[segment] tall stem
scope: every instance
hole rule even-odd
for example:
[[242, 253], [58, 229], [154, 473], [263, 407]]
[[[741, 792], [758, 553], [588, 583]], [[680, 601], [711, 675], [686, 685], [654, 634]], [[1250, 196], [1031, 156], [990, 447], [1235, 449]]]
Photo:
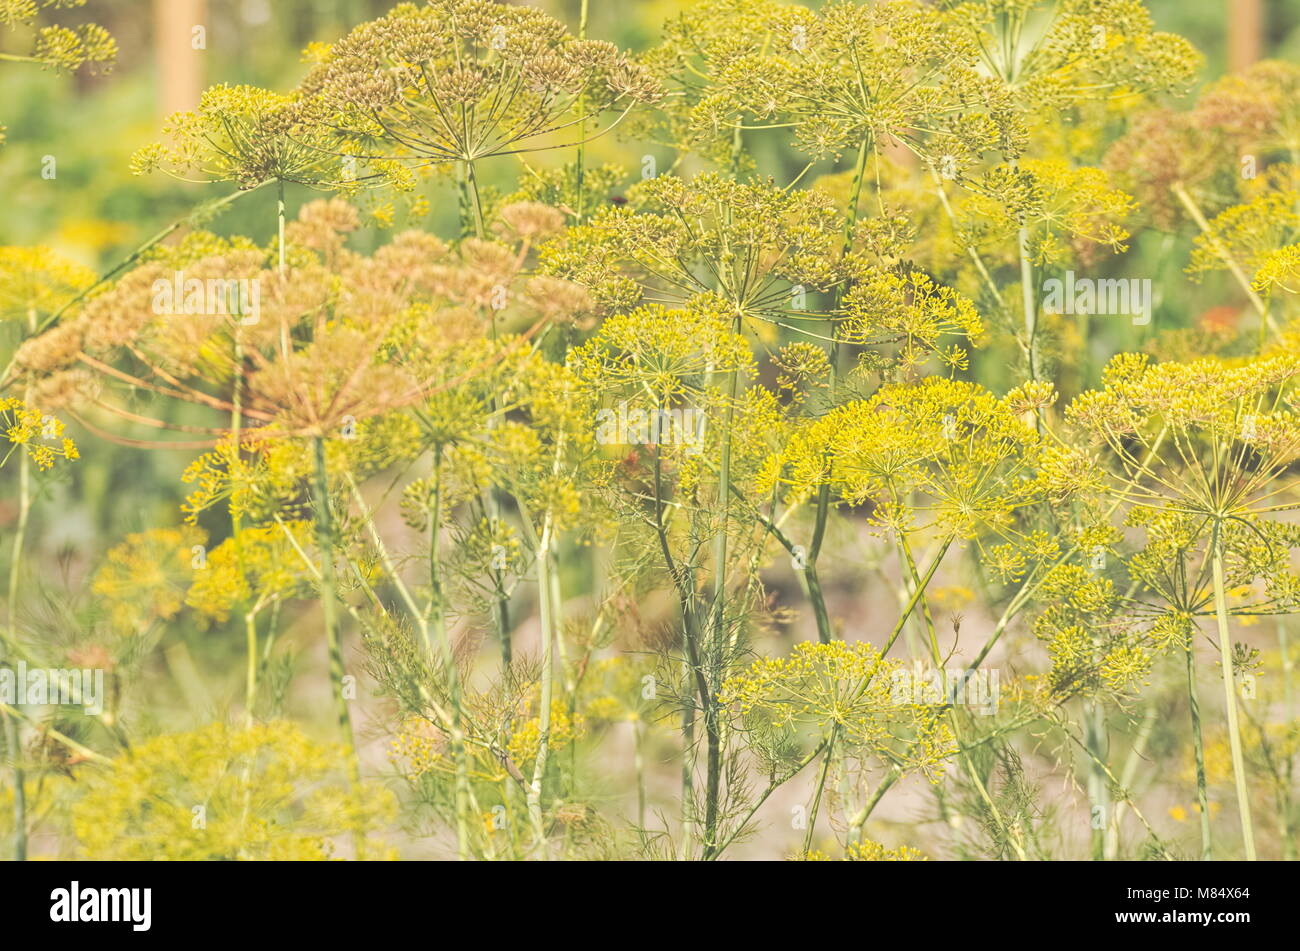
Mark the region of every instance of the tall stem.
[[808, 596], [813, 608], [818, 632], [819, 642], [825, 644], [832, 640], [833, 634], [824, 594], [815, 564], [810, 560], [805, 566], [803, 574]]
[[728, 532], [729, 528], [732, 440], [739, 371], [733, 370], [729, 373], [726, 412], [722, 437], [718, 498], [721, 506], [721, 520], [713, 541], [714, 586], [713, 595], [713, 616], [710, 641], [707, 651], [707, 673], [708, 695], [701, 697], [705, 718], [707, 748], [705, 822], [705, 849], [714, 848], [721, 790], [721, 750], [719, 716], [716, 697], [720, 687], [727, 628], [726, 601]]
[[1200, 817], [1201, 839], [1201, 856], [1203, 860], [1212, 860], [1212, 842], [1208, 806], [1208, 798], [1202, 725], [1196, 678], [1193, 637], [1189, 634], [1185, 648], [1188, 697], [1192, 728], [1197, 790], [1197, 800]]
[[812, 807], [809, 814], [807, 829], [803, 846], [803, 854], [805, 858], [810, 852], [814, 837], [816, 823], [824, 790], [835, 751], [839, 728], [838, 723], [832, 730], [827, 744], [822, 766], [816, 786]]
[[914, 573], [914, 589], [890, 634], [880, 649], [881, 657], [886, 656], [918, 604], [922, 602], [925, 590], [954, 539], [950, 535], [945, 540], [923, 576], [917, 578]]
[[[576, 106], [582, 118], [578, 127], [578, 140], [575, 163], [576, 197], [576, 223], [581, 224], [585, 213], [585, 167], [586, 111], [584, 99], [580, 96]], [[578, 40], [586, 40], [589, 9], [589, 0], [581, 0], [579, 17]]]
[[1246, 857], [1250, 862], [1256, 859], [1250, 802], [1246, 779], [1243, 749], [1240, 735], [1232, 659], [1232, 644], [1228, 624], [1223, 562], [1222, 523], [1215, 523], [1212, 544], [1212, 567], [1217, 621], [1228, 730], [1237, 799]]
[[282, 279], [286, 273], [286, 251], [285, 242], [286, 220], [286, 210], [284, 181], [278, 178], [277, 209], [279, 274]]
[[646, 784], [644, 754], [644, 729], [643, 722], [639, 716], [632, 722], [634, 734], [634, 763], [637, 791], [637, 831], [643, 833], [646, 827]]
[[[485, 236], [485, 224], [482, 207], [480, 191], [478, 185], [474, 161], [467, 160], [462, 163], [463, 174], [462, 185], [467, 206], [464, 210], [469, 224], [473, 227], [475, 236], [482, 240]], [[462, 232], [469, 230], [462, 225]]]
[[554, 669], [554, 630], [556, 605], [552, 604], [551, 572], [553, 568], [551, 559], [552, 523], [548, 513], [540, 537], [537, 558], [542, 654], [539, 707], [539, 734], [537, 755], [526, 798], [528, 811], [535, 838], [535, 848], [539, 855], [545, 844], [545, 830], [542, 811], [542, 788], [548, 757], [551, 726], [551, 707]]
[[1029, 255], [1028, 238], [1028, 229], [1021, 227], [1018, 233], [1018, 249], [1021, 275], [1022, 297], [1026, 335], [1026, 349], [1030, 380], [1038, 380], [1037, 352], [1037, 311], [1033, 283], [1033, 270]]
[[[231, 451], [235, 458], [239, 459], [242, 434], [242, 416], [244, 369], [243, 325], [241, 319], [235, 323], [233, 352], [235, 372], [232, 388], [230, 433]], [[258, 657], [258, 640], [255, 610], [250, 609], [245, 615], [246, 655], [246, 700], [245, 721], [250, 727], [254, 720], [259, 662]], [[231, 520], [231, 538], [241, 579], [245, 577], [245, 564], [242, 543], [242, 519], [232, 505], [230, 514]], [[283, 255], [283, 232], [281, 238], [281, 252]], [[282, 215], [283, 198], [281, 193], [281, 211]]]
[[431, 591], [425, 628], [431, 628], [440, 650], [449, 686], [451, 713], [451, 727], [450, 734], [455, 772], [455, 822], [457, 833], [458, 855], [462, 861], [470, 857], [469, 827], [468, 823], [470, 792], [468, 762], [463, 726], [463, 704], [460, 674], [446, 620], [446, 609], [441, 577], [440, 533], [442, 514], [442, 446], [434, 448], [433, 473], [433, 486], [428, 505], [430, 532], [429, 570]]
[[682, 734], [683, 738], [681, 784], [682, 857], [689, 860], [693, 853], [693, 846], [696, 835], [694, 805], [695, 739], [695, 723], [696, 711], [695, 704], [689, 700], [689, 692], [693, 687], [694, 679], [690, 670], [691, 662], [689, 657], [683, 661], [684, 695], [688, 697], [684, 704]]
[[[823, 543], [830, 510], [830, 488], [827, 483], [819, 487], [816, 504], [814, 536], [808, 552], [804, 575], [817, 624], [819, 642], [828, 643], [834, 638], [816, 566]], [[843, 231], [842, 254], [846, 257], [852, 248], [853, 232], [857, 219], [871, 144], [870, 137], [864, 137], [859, 144]], [[833, 400], [839, 361], [839, 346], [833, 319], [828, 330], [831, 339], [829, 359], [831, 396]]]
[[[31, 504], [30, 484], [31, 480], [30, 459], [24, 450], [19, 457], [19, 510], [12, 550], [8, 582], [7, 617], [7, 643], [11, 647], [17, 643], [16, 606], [20, 582], [23, 551]], [[11, 760], [14, 783], [14, 858], [18, 861], [26, 860], [28, 852], [25, 772], [22, 766], [23, 736], [21, 723], [6, 712], [4, 716], [5, 743]], [[15, 699], [15, 706], [20, 714], [22, 697]]]
[[[1290, 655], [1287, 630], [1283, 619], [1278, 619], [1278, 637], [1282, 668], [1284, 712], [1286, 722], [1294, 724], [1296, 720], [1292, 679], [1294, 663]], [[1294, 754], [1286, 757], [1283, 781], [1284, 798], [1282, 811], [1283, 855], [1284, 860], [1294, 859], [1296, 852], [1296, 841], [1292, 831], [1292, 787], [1291, 778], [1294, 772]]]
[[1264, 301], [1254, 289], [1248, 276], [1224, 245], [1183, 183], [1177, 182], [1171, 187], [1175, 195], [1206, 238], [1214, 253], [1218, 256], [1245, 294], [1264, 325], [1275, 334], [1280, 332]]
[[[344, 681], [346, 674], [341, 647], [336, 599], [337, 595], [337, 581], [335, 565], [334, 530], [330, 502], [324, 436], [315, 436], [314, 441], [315, 480], [314, 493], [316, 498], [314, 507], [317, 542], [321, 560], [321, 603], [338, 724], [342, 738], [349, 780], [354, 795], [359, 794], [361, 781], [353, 728]], [[354, 835], [358, 859], [364, 854], [364, 843], [360, 832]]]
[[[19, 510], [13, 543], [7, 590], [7, 646], [16, 651], [17, 639], [16, 607], [21, 576], [21, 567], [31, 507], [31, 462], [24, 446], [19, 455]], [[11, 759], [14, 782], [14, 856], [16, 861], [25, 861], [28, 853], [26, 785], [22, 759], [23, 732], [21, 723], [16, 718], [4, 713], [4, 730], [6, 746]], [[33, 337], [38, 331], [36, 309], [29, 308], [27, 315], [27, 334]], [[22, 715], [22, 696], [17, 696], [15, 705], [18, 715]], [[30, 402], [31, 390], [28, 386], [24, 401]]]
[[1105, 763], [1106, 753], [1104, 712], [1099, 702], [1089, 701], [1085, 715], [1085, 743], [1091, 754], [1087, 785], [1090, 807], [1092, 859], [1096, 861], [1105, 860], [1105, 837], [1109, 822], [1110, 804], [1106, 780], [1099, 765]]
[[[462, 238], [467, 235], [471, 226], [477, 238], [483, 239], [485, 235], [481, 198], [473, 161], [468, 160], [462, 163]], [[493, 608], [494, 622], [501, 649], [502, 671], [508, 671], [512, 662], [509, 613], [510, 601], [505, 589], [504, 569], [494, 564], [491, 568], [495, 589]], [[502, 492], [490, 484], [484, 491], [484, 503], [491, 528], [495, 531], [502, 518]], [[499, 396], [494, 392], [491, 397], [489, 426], [494, 425], [499, 407]], [[496, 315], [491, 311], [488, 315], [490, 339], [495, 343], [497, 336]]]

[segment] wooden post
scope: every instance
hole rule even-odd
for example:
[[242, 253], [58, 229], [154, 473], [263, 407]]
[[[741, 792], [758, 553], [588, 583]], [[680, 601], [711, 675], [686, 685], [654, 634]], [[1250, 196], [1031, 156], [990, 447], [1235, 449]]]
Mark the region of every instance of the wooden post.
[[159, 108], [164, 116], [196, 108], [203, 89], [210, 27], [207, 17], [207, 0], [153, 0], [154, 42], [158, 64], [158, 96]]
[[1245, 69], [1263, 57], [1263, 39], [1266, 21], [1265, 10], [1265, 0], [1227, 0], [1228, 62], [1228, 72], [1238, 72]]

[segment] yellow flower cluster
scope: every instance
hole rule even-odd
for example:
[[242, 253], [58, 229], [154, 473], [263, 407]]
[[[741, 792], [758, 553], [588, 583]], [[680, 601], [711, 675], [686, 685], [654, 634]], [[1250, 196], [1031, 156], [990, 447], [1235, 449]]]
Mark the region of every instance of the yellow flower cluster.
[[364, 838], [396, 817], [396, 800], [386, 788], [370, 785], [349, 791], [335, 776], [342, 753], [312, 741], [290, 722], [275, 722], [238, 729], [216, 722], [190, 732], [165, 735], [138, 744], [118, 758], [108, 770], [93, 775], [73, 811], [73, 827], [82, 857], [99, 860], [321, 860], [333, 857], [335, 839], [350, 834]]
[[[847, 845], [842, 860], [847, 861], [928, 861], [928, 857], [919, 851], [908, 846], [889, 848], [877, 842], [865, 839], [859, 842], [852, 842]], [[800, 857], [805, 861], [830, 861], [830, 856], [819, 850], [811, 850]]]
[[[550, 716], [548, 750], [553, 753], [570, 745], [582, 737], [586, 731], [586, 720], [580, 712], [570, 715], [563, 701], [557, 699], [552, 701]], [[533, 717], [519, 726], [511, 737], [507, 749], [513, 761], [522, 769], [536, 759], [539, 750], [541, 737], [540, 718]]]
[[874, 756], [933, 776], [955, 749], [953, 734], [941, 719], [943, 707], [914, 703], [912, 691], [897, 692], [897, 683], [907, 672], [901, 663], [884, 657], [867, 641], [799, 642], [787, 658], [766, 657], [756, 660], [747, 671], [724, 680], [718, 702], [733, 709], [750, 731], [795, 737], [813, 730], [827, 731], [835, 726], [848, 746], [866, 756]]
[[450, 769], [450, 748], [446, 735], [434, 729], [428, 721], [420, 719], [410, 719], [390, 742], [390, 759], [401, 765], [405, 775], [417, 777], [434, 769]]
[[921, 513], [943, 532], [969, 539], [989, 531], [1005, 531], [1017, 509], [1039, 497], [1034, 468], [1040, 449], [1040, 437], [1009, 402], [970, 382], [928, 377], [915, 385], [888, 385], [870, 399], [840, 406], [795, 435], [782, 455], [795, 494], [806, 494], [826, 483], [850, 504], [873, 503], [872, 519], [879, 524], [912, 529]]
[[59, 458], [70, 462], [79, 458], [79, 452], [73, 440], [64, 434], [64, 424], [55, 417], [44, 414], [21, 399], [3, 396], [0, 400], [0, 427], [11, 447], [0, 460], [0, 466], [20, 447], [41, 470], [51, 469]]
[[92, 591], [109, 610], [114, 630], [123, 636], [143, 631], [156, 622], [165, 621], [175, 616], [185, 604], [187, 587], [202, 573], [195, 568], [204, 564], [203, 544], [207, 536], [199, 529], [187, 525], [173, 529], [159, 529], [132, 534], [109, 551], [92, 584]]

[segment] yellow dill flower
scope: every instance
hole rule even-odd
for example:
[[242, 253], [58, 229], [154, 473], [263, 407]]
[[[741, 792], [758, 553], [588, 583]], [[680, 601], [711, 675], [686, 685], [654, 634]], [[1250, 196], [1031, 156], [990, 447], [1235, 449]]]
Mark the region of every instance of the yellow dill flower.
[[187, 525], [178, 528], [160, 529], [132, 534], [108, 552], [92, 583], [92, 591], [108, 609], [114, 629], [122, 635], [139, 633], [155, 623], [169, 620], [182, 610], [191, 581], [201, 576], [207, 557], [203, 547], [207, 535], [198, 529]]
[[[585, 717], [580, 712], [570, 716], [565, 703], [558, 699], [552, 701], [549, 727], [548, 750], [553, 753], [570, 745], [582, 737], [586, 731]], [[526, 769], [536, 759], [540, 746], [541, 729], [539, 717], [533, 717], [519, 725], [511, 737], [507, 747], [513, 761], [522, 769]]]
[[0, 460], [0, 466], [7, 462], [15, 451], [22, 451], [42, 470], [51, 469], [59, 459], [74, 461], [81, 457], [73, 440], [64, 434], [64, 425], [61, 420], [43, 413], [20, 399], [11, 397], [1, 397], [0, 402], [0, 427], [10, 447]]
[[844, 317], [837, 327], [837, 337], [847, 343], [865, 345], [889, 344], [895, 348], [897, 363], [903, 376], [912, 376], [929, 357], [937, 357], [941, 367], [964, 370], [968, 364], [967, 351], [954, 343], [945, 345], [945, 338], [952, 338], [973, 344], [980, 343], [984, 335], [984, 326], [972, 301], [950, 288], [937, 284], [924, 273], [914, 270], [889, 271], [874, 269], [857, 278], [844, 297]]
[[435, 729], [427, 720], [410, 717], [390, 742], [389, 758], [408, 776], [417, 777], [433, 769], [450, 770], [450, 744], [445, 734]]
[[600, 305], [613, 311], [635, 306], [643, 298], [681, 304], [706, 296], [715, 298], [738, 332], [743, 325], [780, 325], [803, 316], [797, 292], [829, 289], [844, 280], [842, 218], [829, 196], [817, 190], [784, 189], [770, 181], [738, 182], [710, 172], [688, 181], [664, 174], [632, 188], [627, 208], [606, 208], [587, 225], [573, 228], [541, 250], [541, 269], [587, 287]]
[[279, 524], [241, 527], [238, 536], [227, 539], [206, 554], [204, 568], [193, 572], [193, 581], [185, 596], [185, 603], [204, 617], [220, 622], [226, 621], [235, 606], [245, 602], [259, 606], [274, 600], [308, 595], [315, 589], [293, 545], [286, 536], [285, 529], [293, 535], [299, 547], [306, 548], [310, 546], [311, 528], [306, 522], [293, 521], [281, 528]]
[[1002, 166], [991, 170], [979, 184], [977, 196], [963, 205], [963, 220], [976, 245], [984, 254], [1000, 254], [1009, 260], [1016, 247], [1015, 237], [1022, 226], [1026, 229], [1031, 258], [1036, 265], [1050, 265], [1065, 261], [1091, 262], [1102, 248], [1117, 254], [1127, 249], [1128, 232], [1121, 224], [1136, 208], [1132, 197], [1112, 187], [1107, 172], [1099, 168], [1078, 167], [1063, 159], [1026, 159], [1014, 167]]
[[1266, 294], [1273, 294], [1279, 291], [1289, 294], [1300, 294], [1300, 244], [1291, 244], [1266, 252], [1258, 261], [1252, 284], [1256, 291]]
[[272, 179], [306, 185], [344, 186], [344, 175], [331, 138], [311, 120], [308, 104], [300, 94], [285, 95], [251, 86], [219, 84], [205, 90], [195, 111], [172, 114], [163, 129], [169, 144], [153, 144], [138, 151], [132, 159], [132, 172], [138, 175], [160, 170], [186, 181], [232, 181], [247, 189]]
[[96, 278], [94, 272], [64, 257], [48, 247], [22, 247], [0, 246], [0, 320], [26, 321], [35, 316], [45, 317], [58, 311], [78, 294], [92, 285]]
[[870, 840], [865, 840], [855, 843], [851, 843], [846, 847], [844, 859], [848, 861], [928, 861], [927, 857], [918, 850], [907, 846], [899, 846], [895, 848], [889, 848], [877, 842]]
[[659, 98], [659, 86], [645, 69], [607, 42], [573, 39], [559, 23], [540, 10], [477, 0], [435, 0], [427, 5], [400, 4], [383, 17], [360, 25], [329, 48], [312, 50], [319, 62], [302, 83], [302, 93], [318, 103], [318, 123], [323, 131], [341, 130], [345, 145], [356, 143], [353, 155], [375, 156], [366, 162], [378, 174], [404, 185], [402, 172], [455, 161], [467, 162], [553, 146], [554, 132], [571, 141], [576, 123], [586, 120], [594, 127], [606, 111], [626, 112], [636, 104]]
[[7, 59], [32, 62], [57, 70], [75, 71], [87, 66], [91, 71], [108, 71], [114, 63], [118, 52], [116, 42], [105, 29], [95, 24], [85, 24], [73, 26], [40, 26], [37, 19], [48, 10], [56, 10], [83, 6], [87, 0], [5, 0], [0, 6], [0, 25], [10, 30], [35, 26], [35, 35], [29, 55], [9, 55]]
[[884, 657], [868, 641], [824, 643], [799, 642], [787, 658], [758, 658], [748, 670], [725, 679], [718, 694], [719, 703], [730, 708], [748, 734], [751, 747], [762, 759], [791, 755], [790, 743], [811, 732], [827, 732], [834, 725], [848, 747], [861, 755], [919, 771], [935, 781], [945, 759], [955, 752], [954, 738], [943, 718], [941, 706], [913, 703], [911, 691], [898, 692], [899, 679], [907, 674], [902, 664]]
[[1209, 222], [1209, 231], [1196, 236], [1187, 272], [1197, 278], [1207, 272], [1227, 269], [1231, 262], [1256, 275], [1254, 283], [1258, 289], [1271, 288], [1285, 279], [1287, 262], [1295, 257], [1294, 252], [1288, 253], [1285, 246], [1300, 227], [1300, 192], [1294, 189], [1269, 190], [1245, 203], [1228, 208]]
[[85, 793], [73, 808], [72, 826], [82, 857], [109, 860], [322, 860], [334, 857], [334, 839], [350, 834], [368, 836], [396, 817], [396, 800], [388, 789], [370, 784], [349, 791], [336, 775], [342, 752], [313, 742], [294, 725], [281, 721], [238, 729], [217, 722], [190, 732], [165, 735], [137, 744], [105, 770], [88, 779]]
[[913, 385], [888, 385], [871, 399], [844, 404], [795, 434], [783, 456], [789, 472], [788, 483], [796, 494], [811, 492], [813, 488], [826, 483], [848, 503], [872, 503], [871, 520], [879, 525], [913, 528], [933, 527], [957, 537], [973, 538], [990, 531], [1003, 532], [1011, 525], [1015, 511], [1038, 498], [1040, 488], [1033, 477], [1040, 444], [1039, 435], [1007, 403], [975, 384], [929, 377]]

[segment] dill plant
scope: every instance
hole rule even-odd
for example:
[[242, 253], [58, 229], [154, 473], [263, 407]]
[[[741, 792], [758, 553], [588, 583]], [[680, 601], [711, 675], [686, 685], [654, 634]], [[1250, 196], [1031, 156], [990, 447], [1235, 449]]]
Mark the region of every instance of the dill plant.
[[[1043, 859], [1074, 849], [1041, 778], [1068, 760], [1044, 735], [1085, 755], [1093, 857], [1177, 854], [1134, 785], [1158, 696], [1123, 767], [1108, 748], [1112, 729], [1166, 671], [1186, 694], [1203, 856], [1213, 856], [1210, 777], [1228, 760], [1246, 858], [1258, 854], [1255, 806], [1269, 798], [1284, 841], [1295, 832], [1293, 645], [1279, 644], [1285, 698], [1248, 703], [1237, 689], [1262, 663], [1231, 625], [1294, 613], [1295, 306], [1298, 266], [1296, 67], [1272, 61], [1206, 86], [1189, 109], [1170, 104], [1192, 85], [1201, 57], [1184, 39], [1160, 33], [1137, 0], [834, 1], [815, 9], [767, 0], [704, 0], [683, 10], [641, 56], [588, 37], [586, 2], [575, 35], [542, 11], [475, 0], [406, 3], [309, 52], [307, 77], [289, 92], [219, 84], [136, 155], [134, 170], [237, 185], [97, 279], [39, 249], [3, 249], [0, 313], [23, 326], [5, 377], [8, 433], [23, 466], [76, 458], [75, 445], [33, 447], [34, 420], [55, 408], [97, 437], [196, 453], [179, 524], [133, 535], [110, 549], [92, 587], [106, 609], [112, 663], [130, 668], [177, 625], [242, 626], [244, 725], [214, 724], [133, 743], [120, 723], [107, 753], [45, 723], [44, 735], [92, 779], [71, 811], [70, 840], [84, 856], [327, 858], [350, 835], [356, 858], [389, 854], [371, 838], [395, 817], [392, 798], [376, 790], [353, 724], [353, 631], [410, 826], [463, 859], [662, 857], [715, 860], [735, 853], [782, 786], [808, 789], [807, 823], [785, 850], [805, 859], [913, 860], [922, 849], [876, 842], [876, 808], [920, 777], [946, 832], [926, 838], [924, 853]], [[1260, 325], [1186, 361], [1118, 354], [1093, 388], [1089, 351], [1110, 341], [1097, 322], [1048, 313], [1038, 285], [1057, 270], [1108, 268], [1149, 230], [1190, 236], [1189, 277], [1226, 271]], [[341, 751], [324, 748], [282, 721], [289, 635], [303, 618], [322, 633]], [[152, 289], [176, 270], [201, 280], [260, 282], [261, 314], [160, 315]], [[276, 237], [268, 244], [193, 228], [235, 199], [276, 185]], [[618, 166], [595, 164], [591, 146], [625, 132], [673, 151], [670, 171], [628, 187]], [[399, 199], [420, 216], [449, 187], [461, 212], [453, 234], [407, 229], [357, 252], [363, 222], [391, 225]], [[955, 699], [997, 650], [1018, 668], [995, 710], [979, 716]], [[1196, 649], [1202, 632], [1219, 648], [1224, 730], [1202, 709]], [[700, 420], [677, 440], [601, 430], [609, 415]], [[20, 855], [27, 825], [15, 710], [5, 710]], [[939, 697], [897, 696], [912, 661], [943, 672]], [[631, 723], [630, 785], [617, 789], [608, 748]], [[946, 605], [967, 580], [988, 620], [970, 623]], [[11, 566], [6, 657], [13, 652], [22, 520]], [[184, 829], [189, 801], [209, 803], [216, 821], [204, 835]], [[286, 184], [335, 194], [288, 216]], [[796, 174], [768, 178], [761, 152], [774, 147]], [[1160, 336], [1151, 349], [1203, 349], [1200, 338]], [[126, 437], [109, 425], [176, 434], [172, 440]], [[816, 637], [771, 651], [777, 637], [804, 628]], [[655, 780], [659, 761], [671, 762], [673, 797]], [[1235, 163], [1250, 151], [1262, 174], [1243, 178]], [[133, 391], [159, 398], [147, 414], [127, 401]], [[1122, 834], [1125, 811], [1142, 825], [1138, 840]]]

